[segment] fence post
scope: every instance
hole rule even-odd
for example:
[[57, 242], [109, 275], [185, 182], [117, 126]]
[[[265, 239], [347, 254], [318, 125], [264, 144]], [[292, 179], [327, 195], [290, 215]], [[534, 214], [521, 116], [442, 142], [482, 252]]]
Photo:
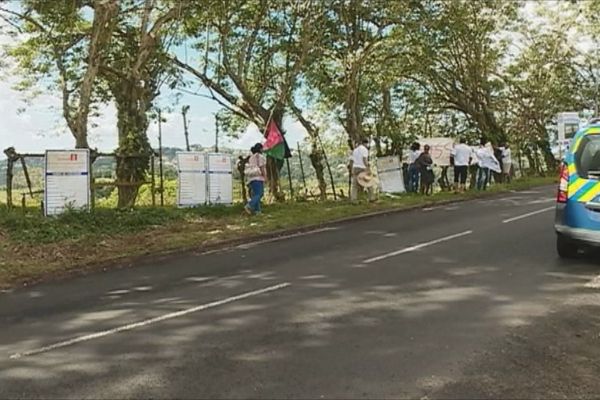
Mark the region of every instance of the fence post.
[[154, 151], [151, 156], [151, 186], [152, 206], [155, 207], [156, 205], [156, 192], [155, 194], [156, 189], [155, 170], [155, 156]]
[[13, 159], [9, 158], [7, 162], [7, 184], [6, 188], [7, 196], [7, 206], [10, 210], [13, 207], [12, 196], [13, 171], [13, 167], [14, 163]]
[[305, 195], [307, 191], [307, 187], [306, 183], [304, 170], [303, 166], [302, 155], [300, 147], [300, 142], [297, 142], [298, 152], [300, 164], [300, 166], [302, 178], [304, 189]]
[[291, 171], [290, 169], [289, 158], [286, 158], [286, 160], [288, 176], [289, 183], [291, 195], [292, 199], [294, 196], [294, 192], [292, 182]]
[[90, 157], [89, 164], [89, 170], [90, 188], [91, 196], [90, 207], [92, 211], [95, 210], [95, 202], [96, 194], [95, 179], [93, 171], [93, 166], [95, 159], [95, 158]]
[[158, 128], [159, 150], [159, 160], [160, 188], [159, 187], [160, 193], [160, 199], [161, 207], [165, 206], [164, 205], [164, 186], [163, 163], [162, 139], [162, 116], [161, 111], [162, 110], [158, 109]]

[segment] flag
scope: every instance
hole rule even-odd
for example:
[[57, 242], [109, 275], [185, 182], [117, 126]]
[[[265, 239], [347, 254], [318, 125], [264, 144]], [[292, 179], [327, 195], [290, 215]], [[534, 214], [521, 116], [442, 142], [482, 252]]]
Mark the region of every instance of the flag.
[[279, 160], [283, 160], [286, 155], [286, 146], [284, 138], [274, 121], [270, 121], [266, 133], [266, 141], [263, 146], [264, 152], [269, 156], [275, 159]]

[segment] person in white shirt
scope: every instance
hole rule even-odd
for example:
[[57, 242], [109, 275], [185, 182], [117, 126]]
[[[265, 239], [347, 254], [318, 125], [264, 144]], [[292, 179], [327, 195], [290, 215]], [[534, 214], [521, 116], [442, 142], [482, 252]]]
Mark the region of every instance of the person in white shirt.
[[455, 146], [451, 153], [454, 165], [454, 184], [457, 191], [464, 191], [466, 188], [466, 184], [468, 172], [468, 168], [473, 157], [473, 152], [470, 146], [466, 145], [466, 138], [461, 138], [459, 144]]
[[490, 171], [501, 172], [498, 161], [495, 157], [493, 153], [493, 146], [489, 143], [486, 144], [485, 140], [482, 140], [480, 145], [475, 154], [479, 162], [479, 166], [477, 182], [477, 190], [485, 190], [490, 182]]
[[507, 143], [503, 143], [501, 147], [502, 153], [502, 172], [504, 176], [504, 182], [510, 182], [511, 178], [512, 160], [512, 155], [511, 150]]
[[[364, 172], [370, 173], [370, 166], [368, 158], [369, 156], [369, 151], [367, 147], [369, 143], [369, 139], [363, 139], [360, 145], [355, 148], [352, 154], [351, 166], [352, 174], [351, 201], [355, 203], [358, 199], [358, 192], [361, 187], [358, 181], [358, 175]], [[374, 197], [374, 188], [367, 188], [369, 201], [373, 201]]]

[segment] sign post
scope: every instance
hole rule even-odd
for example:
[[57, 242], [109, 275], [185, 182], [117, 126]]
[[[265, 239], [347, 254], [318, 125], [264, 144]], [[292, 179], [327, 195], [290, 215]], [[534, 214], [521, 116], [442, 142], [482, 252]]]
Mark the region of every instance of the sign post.
[[225, 204], [229, 205], [233, 203], [233, 172], [231, 155], [219, 153], [210, 153], [207, 155], [208, 185], [208, 202], [211, 204]]
[[46, 151], [45, 160], [45, 181], [44, 204], [44, 212], [46, 216], [58, 215], [69, 209], [76, 209], [89, 211], [91, 194], [90, 189], [90, 154], [88, 149], [78, 149], [76, 150], [50, 150]]
[[206, 204], [207, 198], [206, 160], [205, 153], [195, 152], [179, 152], [176, 154], [177, 162], [178, 180], [177, 203], [179, 207], [192, 207]]

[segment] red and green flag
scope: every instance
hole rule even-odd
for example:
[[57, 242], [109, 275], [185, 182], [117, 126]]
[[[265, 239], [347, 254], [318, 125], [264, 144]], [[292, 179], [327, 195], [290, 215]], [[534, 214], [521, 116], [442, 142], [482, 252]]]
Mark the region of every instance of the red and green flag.
[[286, 154], [285, 140], [284, 140], [283, 136], [274, 121], [270, 121], [267, 128], [265, 136], [267, 140], [263, 146], [264, 153], [273, 158], [278, 160], [282, 160], [285, 158]]

